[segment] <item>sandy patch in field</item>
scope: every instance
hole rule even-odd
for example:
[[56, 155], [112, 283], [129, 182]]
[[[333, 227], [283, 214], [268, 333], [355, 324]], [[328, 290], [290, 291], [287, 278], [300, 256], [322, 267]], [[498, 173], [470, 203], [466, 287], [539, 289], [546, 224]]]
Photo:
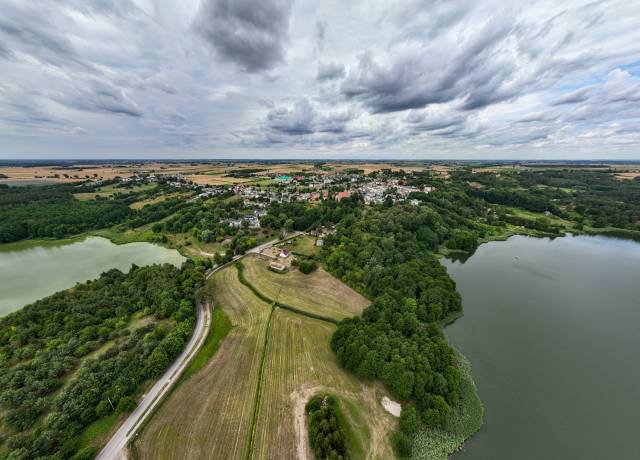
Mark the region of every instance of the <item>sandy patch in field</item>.
[[398, 403], [392, 400], [386, 396], [384, 396], [381, 401], [382, 404], [386, 411], [396, 417], [400, 417], [401, 411], [401, 405]]

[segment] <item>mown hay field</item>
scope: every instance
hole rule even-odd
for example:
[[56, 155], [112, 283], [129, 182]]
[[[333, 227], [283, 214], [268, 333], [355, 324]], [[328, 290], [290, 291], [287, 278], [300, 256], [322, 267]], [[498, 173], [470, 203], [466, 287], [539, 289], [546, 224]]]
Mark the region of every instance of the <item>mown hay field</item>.
[[205, 367], [177, 388], [154, 415], [135, 447], [141, 459], [185, 459], [208, 458], [245, 459], [253, 408], [253, 404], [268, 317], [271, 307], [254, 296], [252, 292], [238, 281], [236, 268], [230, 267], [219, 272], [212, 278], [215, 285], [215, 304], [223, 306], [232, 323], [232, 328], [215, 355]]
[[327, 391], [338, 397], [350, 427], [351, 453], [353, 459], [378, 458], [394, 458], [387, 437], [396, 425], [394, 419], [384, 411], [380, 401], [385, 394], [379, 386], [365, 384], [354, 375], [342, 369], [330, 347], [330, 340], [336, 325], [303, 316], [281, 309], [276, 309], [273, 315], [265, 366], [261, 399], [252, 459], [276, 459], [313, 458], [308, 446], [304, 406], [310, 397], [316, 393]]
[[[177, 388], [152, 418], [134, 447], [140, 459], [201, 459], [210, 458], [239, 459], [243, 458], [270, 459], [313, 458], [308, 445], [304, 405], [313, 394], [323, 391], [333, 393], [339, 400], [350, 427], [349, 438], [353, 459], [393, 458], [388, 436], [395, 427], [396, 420], [384, 410], [380, 402], [386, 393], [381, 385], [364, 383], [341, 367], [330, 347], [330, 340], [336, 325], [277, 308], [273, 312], [267, 336], [267, 325], [271, 305], [259, 300], [250, 289], [239, 282], [237, 268], [231, 266], [215, 274], [215, 304], [223, 307], [233, 326], [217, 353], [206, 366]], [[282, 299], [301, 309], [316, 310], [327, 283], [340, 283], [332, 277], [330, 282], [322, 275], [309, 277], [291, 272], [284, 275], [275, 274], [278, 283], [304, 276], [304, 283], [298, 281], [292, 284], [297, 293], [295, 298]], [[252, 278], [259, 279], [261, 288], [270, 293], [280, 291], [280, 284], [270, 286], [264, 259], [247, 257], [244, 261], [246, 274], [253, 267]], [[328, 296], [337, 311], [347, 311], [346, 307], [340, 306], [339, 299], [356, 298], [360, 309], [368, 302], [352, 291], [342, 296], [335, 294], [349, 288], [332, 284]], [[263, 355], [261, 394], [256, 407], [256, 392]], [[254, 406], [257, 412], [253, 443], [249, 451]]]
[[308, 311], [337, 319], [341, 319], [361, 314], [362, 310], [368, 305], [369, 301], [321, 268], [309, 274], [304, 274], [294, 268], [285, 274], [272, 272], [268, 268], [270, 260], [259, 256], [254, 256], [243, 259], [245, 278], [261, 292], [268, 297], [282, 303]]

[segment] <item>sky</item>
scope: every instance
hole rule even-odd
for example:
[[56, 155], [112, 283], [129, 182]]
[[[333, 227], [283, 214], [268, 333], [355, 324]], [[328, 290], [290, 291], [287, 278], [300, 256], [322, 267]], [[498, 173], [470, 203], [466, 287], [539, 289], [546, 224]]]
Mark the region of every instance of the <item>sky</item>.
[[635, 1], [349, 0], [37, 0], [0, 0], [0, 159], [103, 158], [490, 159], [640, 159], [640, 2]]

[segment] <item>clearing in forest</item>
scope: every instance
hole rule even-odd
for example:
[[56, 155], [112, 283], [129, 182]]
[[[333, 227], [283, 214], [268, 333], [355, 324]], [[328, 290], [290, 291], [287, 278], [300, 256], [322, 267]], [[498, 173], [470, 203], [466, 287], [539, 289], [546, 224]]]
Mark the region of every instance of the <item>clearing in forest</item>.
[[338, 319], [360, 315], [369, 302], [368, 300], [321, 268], [309, 274], [303, 274], [293, 266], [287, 274], [275, 273], [268, 269], [270, 260], [259, 256], [251, 256], [243, 259], [245, 277], [260, 292], [270, 298], [282, 303], [314, 313]]

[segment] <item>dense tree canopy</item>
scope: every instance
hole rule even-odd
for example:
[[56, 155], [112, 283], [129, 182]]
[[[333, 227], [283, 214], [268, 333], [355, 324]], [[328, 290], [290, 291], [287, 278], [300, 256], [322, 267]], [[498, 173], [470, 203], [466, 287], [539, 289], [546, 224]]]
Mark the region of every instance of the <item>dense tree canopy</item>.
[[4, 413], [4, 431], [10, 433], [3, 446], [4, 458], [17, 459], [46, 458], [64, 459], [71, 458], [77, 448], [77, 436], [92, 422], [117, 410], [129, 410], [135, 406], [135, 396], [145, 381], [159, 376], [181, 350], [191, 334], [195, 323], [194, 292], [203, 280], [203, 271], [187, 263], [181, 271], [170, 265], [143, 267], [134, 267], [127, 275], [115, 269], [105, 272], [101, 277], [38, 301], [0, 319], [0, 406]]
[[316, 460], [347, 460], [351, 458], [347, 449], [345, 429], [341, 424], [343, 417], [341, 417], [337, 399], [330, 395], [316, 395], [309, 400], [305, 407], [307, 414], [308, 420], [309, 442], [313, 451]]

